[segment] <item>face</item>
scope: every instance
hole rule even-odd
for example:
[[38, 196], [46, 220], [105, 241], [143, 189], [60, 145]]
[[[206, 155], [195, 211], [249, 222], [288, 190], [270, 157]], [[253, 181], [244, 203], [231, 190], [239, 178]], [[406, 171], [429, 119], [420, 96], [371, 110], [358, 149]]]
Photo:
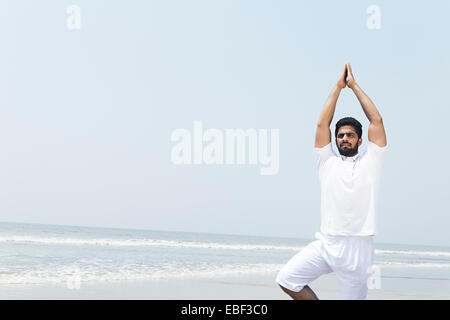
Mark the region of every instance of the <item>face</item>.
[[362, 138], [358, 139], [358, 136], [355, 130], [352, 126], [347, 125], [339, 128], [336, 138], [336, 144], [339, 151], [341, 155], [349, 157], [358, 154], [358, 148], [362, 142]]

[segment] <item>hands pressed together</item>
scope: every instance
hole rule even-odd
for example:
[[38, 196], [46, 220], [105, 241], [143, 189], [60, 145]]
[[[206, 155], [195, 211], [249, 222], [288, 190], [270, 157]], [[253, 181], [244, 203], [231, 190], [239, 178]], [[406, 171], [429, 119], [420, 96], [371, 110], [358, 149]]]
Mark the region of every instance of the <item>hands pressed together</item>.
[[351, 67], [349, 62], [347, 62], [341, 75], [338, 80], [337, 84], [338, 88], [343, 89], [347, 86], [350, 88], [354, 88], [353, 87], [356, 83], [353, 76]]

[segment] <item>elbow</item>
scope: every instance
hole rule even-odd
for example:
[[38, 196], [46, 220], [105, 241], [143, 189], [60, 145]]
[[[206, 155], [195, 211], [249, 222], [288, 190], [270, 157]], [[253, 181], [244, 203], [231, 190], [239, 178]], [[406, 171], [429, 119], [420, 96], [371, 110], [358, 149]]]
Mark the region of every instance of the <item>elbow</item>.
[[383, 122], [383, 121], [382, 117], [378, 115], [379, 116], [373, 117], [372, 118], [370, 121], [372, 124], [382, 124]]
[[330, 125], [330, 123], [320, 122], [317, 123], [317, 128], [320, 129], [328, 129]]

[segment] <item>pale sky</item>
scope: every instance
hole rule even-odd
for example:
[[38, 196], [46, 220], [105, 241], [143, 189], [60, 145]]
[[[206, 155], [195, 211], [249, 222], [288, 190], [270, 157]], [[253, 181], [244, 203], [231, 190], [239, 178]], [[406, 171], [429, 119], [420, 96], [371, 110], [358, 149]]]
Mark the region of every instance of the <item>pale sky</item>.
[[[92, 1], [15, 1], [0, 2], [0, 148], [0, 221], [273, 236], [311, 238], [319, 227], [319, 184], [312, 151], [315, 127], [320, 112], [346, 61], [351, 63], [356, 81], [375, 103], [384, 120], [389, 147], [380, 188], [377, 241], [450, 246], [450, 178], [448, 138], [450, 66], [449, 21], [450, 1], [345, 1], [272, 1], [250, 0]], [[204, 129], [279, 129], [279, 170], [277, 175], [261, 175], [257, 165], [176, 165], [171, 162], [172, 131], [182, 128], [192, 131], [196, 120], [202, 121]], [[339, 98], [333, 123], [345, 116], [353, 116], [363, 123], [363, 152], [366, 148], [368, 121], [351, 89], [345, 89]], [[68, 5], [80, 7], [80, 30], [68, 30]], [[367, 7], [378, 5], [380, 29], [369, 29]]]

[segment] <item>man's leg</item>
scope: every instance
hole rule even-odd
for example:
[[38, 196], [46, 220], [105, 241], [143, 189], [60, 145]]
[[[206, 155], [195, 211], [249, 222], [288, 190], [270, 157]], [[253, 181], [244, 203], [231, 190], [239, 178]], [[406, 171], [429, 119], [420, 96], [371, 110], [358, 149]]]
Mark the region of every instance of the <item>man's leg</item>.
[[339, 281], [339, 299], [344, 300], [365, 300], [367, 296], [368, 289], [366, 281], [362, 280], [356, 283], [354, 279], [343, 278], [338, 275]]
[[353, 237], [343, 241], [342, 262], [352, 262], [350, 263], [343, 263], [335, 267], [336, 274], [339, 281], [339, 298], [347, 300], [361, 300], [366, 299], [368, 290], [367, 281], [369, 275], [368, 271], [373, 262], [374, 250], [373, 237]]
[[277, 276], [276, 281], [280, 286], [282, 290], [295, 300], [301, 300], [305, 299], [314, 300], [318, 299], [316, 295], [307, 284], [324, 274], [331, 272], [331, 269], [325, 260], [321, 255], [322, 247], [322, 243], [319, 239], [309, 244], [288, 261], [284, 267], [280, 271]]
[[288, 289], [280, 285], [281, 289], [289, 295], [292, 299], [297, 300], [319, 300], [315, 293], [313, 291], [309, 286], [305, 286], [300, 292], [296, 292]]

